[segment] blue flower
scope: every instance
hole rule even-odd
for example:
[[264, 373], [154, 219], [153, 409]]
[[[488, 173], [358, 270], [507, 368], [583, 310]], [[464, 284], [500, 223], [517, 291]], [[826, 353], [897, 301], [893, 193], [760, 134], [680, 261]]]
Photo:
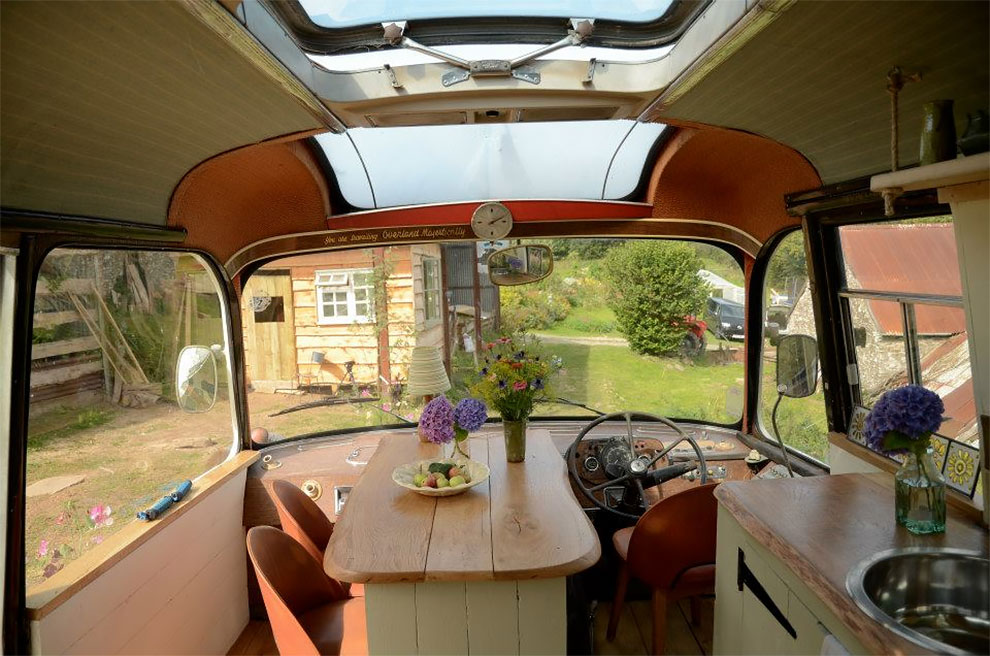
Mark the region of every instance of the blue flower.
[[884, 449], [884, 442], [889, 433], [896, 432], [913, 441], [922, 442], [927, 445], [930, 435], [939, 428], [943, 420], [944, 404], [937, 394], [919, 385], [908, 385], [885, 393], [866, 418], [864, 433], [869, 447], [874, 450], [888, 455], [905, 452], [906, 448]]
[[495, 358], [497, 361], [501, 359], [501, 354], [496, 354]]
[[504, 380], [499, 380], [498, 384], [500, 389], [504, 389], [506, 386], [506, 381]]
[[420, 418], [419, 425], [420, 430], [431, 442], [439, 444], [449, 443], [454, 437], [454, 408], [446, 397], [442, 395], [436, 397], [426, 404]]
[[487, 419], [487, 408], [483, 402], [479, 400], [471, 398], [467, 398], [460, 401], [454, 409], [454, 420], [459, 427], [470, 432], [477, 430], [484, 424]]
[[488, 369], [489, 368], [485, 367], [480, 370], [480, 375], [483, 376], [487, 375], [488, 371]]
[[542, 380], [543, 379], [536, 378], [531, 384], [532, 389], [536, 390], [540, 390], [544, 388], [544, 384]]
[[525, 355], [524, 351], [518, 351], [514, 356], [514, 358], [518, 361], [520, 361], [524, 359]]

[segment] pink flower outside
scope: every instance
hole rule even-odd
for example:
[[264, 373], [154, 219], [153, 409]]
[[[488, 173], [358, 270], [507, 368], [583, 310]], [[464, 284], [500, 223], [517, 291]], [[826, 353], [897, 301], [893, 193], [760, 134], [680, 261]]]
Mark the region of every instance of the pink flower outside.
[[110, 506], [101, 504], [98, 504], [89, 510], [89, 518], [93, 523], [95, 528], [102, 526], [112, 526], [113, 520], [111, 516], [112, 510]]
[[48, 553], [49, 543], [47, 539], [41, 539], [39, 544], [38, 553], [38, 557], [41, 558], [45, 557]]
[[519, 382], [513, 383], [512, 387], [514, 391], [520, 391], [524, 390], [528, 387], [528, 383], [524, 381], [517, 381]]

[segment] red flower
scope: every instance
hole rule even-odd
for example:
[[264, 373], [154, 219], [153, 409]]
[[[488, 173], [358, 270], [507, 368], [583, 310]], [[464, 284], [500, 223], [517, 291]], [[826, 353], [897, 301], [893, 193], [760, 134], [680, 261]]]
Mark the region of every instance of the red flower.
[[514, 369], [521, 369], [523, 366], [523, 364], [519, 362], [515, 362], [510, 365]]

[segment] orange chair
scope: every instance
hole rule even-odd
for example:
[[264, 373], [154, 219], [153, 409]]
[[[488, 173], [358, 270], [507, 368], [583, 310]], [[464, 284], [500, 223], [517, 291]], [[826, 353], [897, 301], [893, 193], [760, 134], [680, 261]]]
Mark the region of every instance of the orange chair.
[[[299, 488], [285, 480], [275, 480], [272, 484], [272, 495], [283, 531], [299, 542], [317, 561], [322, 569], [325, 550], [333, 531], [333, 524], [316, 503]], [[348, 583], [337, 581], [331, 578], [332, 583], [340, 588], [343, 596], [358, 596], [363, 590], [363, 586], [352, 586]]]
[[332, 580], [323, 573], [323, 569], [296, 540], [279, 530], [266, 525], [249, 529], [247, 536], [247, 548], [256, 573], [278, 650], [282, 655], [368, 654], [364, 600], [341, 597], [339, 587], [332, 585]]
[[[616, 531], [613, 535], [613, 544], [622, 561], [606, 636], [610, 642], [615, 636], [630, 576], [640, 579], [652, 588], [653, 640], [653, 654], [663, 655], [668, 604], [685, 598], [714, 593], [717, 507], [713, 491], [717, 483], [692, 488], [661, 500], [646, 512], [634, 526]], [[692, 603], [692, 614], [697, 612]]]

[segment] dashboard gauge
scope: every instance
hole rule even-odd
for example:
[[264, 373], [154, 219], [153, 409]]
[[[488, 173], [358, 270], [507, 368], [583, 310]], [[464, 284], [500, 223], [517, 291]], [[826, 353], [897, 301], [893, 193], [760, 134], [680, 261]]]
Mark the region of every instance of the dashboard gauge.
[[589, 456], [584, 460], [583, 464], [584, 470], [590, 473], [595, 472], [599, 470], [601, 465], [598, 459], [594, 456]]
[[604, 464], [605, 471], [608, 476], [612, 478], [617, 478], [626, 473], [625, 470], [627, 464], [632, 458], [632, 454], [622, 439], [612, 438], [604, 445], [601, 448], [598, 455]]

